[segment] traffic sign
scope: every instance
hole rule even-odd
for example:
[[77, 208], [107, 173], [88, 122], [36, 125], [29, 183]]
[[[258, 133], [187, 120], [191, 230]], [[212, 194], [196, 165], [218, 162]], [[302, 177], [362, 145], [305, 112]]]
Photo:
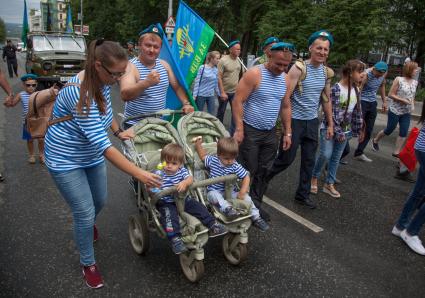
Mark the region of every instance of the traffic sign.
[[174, 18], [171, 16], [170, 16], [165, 24], [165, 27], [169, 27], [174, 28], [176, 24]]
[[174, 27], [165, 27], [165, 32], [168, 34], [174, 34]]

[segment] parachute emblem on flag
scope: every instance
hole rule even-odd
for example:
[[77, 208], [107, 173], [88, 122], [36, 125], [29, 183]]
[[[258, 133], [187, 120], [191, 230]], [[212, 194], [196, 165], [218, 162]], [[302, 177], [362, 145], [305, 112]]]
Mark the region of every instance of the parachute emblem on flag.
[[179, 28], [176, 33], [176, 37], [179, 48], [180, 59], [181, 59], [185, 56], [190, 57], [193, 52], [194, 52], [193, 43], [189, 35], [189, 25], [185, 25], [187, 26], [183, 26], [183, 28]]

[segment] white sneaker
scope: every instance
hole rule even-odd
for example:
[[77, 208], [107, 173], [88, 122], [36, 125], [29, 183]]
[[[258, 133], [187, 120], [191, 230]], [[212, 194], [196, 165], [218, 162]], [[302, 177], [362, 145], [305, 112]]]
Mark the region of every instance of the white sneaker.
[[399, 237], [401, 237], [401, 232], [404, 231], [399, 229], [395, 226], [394, 226], [391, 232], [394, 236]]
[[372, 162], [372, 160], [368, 158], [365, 154], [361, 154], [361, 155], [355, 157], [357, 160], [367, 162]]
[[400, 236], [407, 245], [415, 252], [421, 255], [425, 255], [425, 249], [423, 246], [421, 241], [418, 236], [409, 236], [406, 230], [403, 230], [400, 234]]

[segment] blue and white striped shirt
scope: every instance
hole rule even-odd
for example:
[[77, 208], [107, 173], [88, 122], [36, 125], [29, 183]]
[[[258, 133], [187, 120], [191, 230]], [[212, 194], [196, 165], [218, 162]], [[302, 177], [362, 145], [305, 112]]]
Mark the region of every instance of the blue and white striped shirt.
[[[235, 161], [232, 165], [228, 166], [223, 165], [217, 155], [206, 155], [204, 163], [206, 168], [209, 169], [209, 178], [221, 177], [227, 175], [236, 174], [239, 179], [245, 178], [249, 174], [239, 163]], [[217, 183], [219, 184], [214, 184], [207, 186], [207, 191], [217, 190], [218, 191], [225, 192], [225, 183]]]
[[367, 80], [361, 92], [361, 100], [364, 101], [371, 102], [375, 102], [376, 100], [376, 94], [384, 79], [384, 75], [378, 78], [374, 76], [372, 70], [368, 70], [367, 73]]
[[298, 88], [296, 85], [293, 94], [291, 98], [292, 116], [293, 119], [304, 120], [310, 120], [314, 119], [318, 117], [318, 111], [320, 102], [321, 94], [325, 86], [326, 79], [324, 66], [321, 64], [318, 68], [309, 63], [306, 63], [306, 78], [301, 82], [303, 90], [301, 95]]
[[[86, 168], [95, 166], [103, 162], [104, 158], [103, 154], [106, 149], [112, 145], [108, 138], [106, 130], [111, 126], [113, 116], [112, 111], [110, 95], [110, 86], [104, 86], [101, 90], [106, 101], [106, 111], [105, 115], [101, 115], [97, 106], [94, 100], [92, 100], [88, 115], [76, 113], [76, 105], [80, 96], [80, 88], [76, 86], [67, 86], [60, 91], [56, 99], [53, 111], [53, 118], [57, 118], [73, 114], [73, 119], [55, 124], [50, 126], [45, 137], [45, 152], [46, 164], [49, 169], [53, 171], [67, 171], [79, 168]], [[80, 84], [80, 81], [76, 75], [68, 81]]]
[[22, 122], [25, 123], [25, 120], [28, 113], [29, 107], [29, 102], [30, 94], [25, 91], [23, 91], [19, 93], [20, 95], [20, 99], [22, 106]]
[[[125, 118], [141, 114], [148, 113], [152, 113], [156, 112], [165, 108], [166, 104], [166, 96], [169, 85], [169, 80], [168, 73], [165, 67], [161, 63], [160, 59], [156, 59], [156, 64], [152, 69], [148, 68], [141, 63], [137, 56], [129, 61], [134, 64], [138, 70], [140, 76], [140, 80], [145, 80], [151, 71], [155, 70], [159, 73], [160, 79], [159, 83], [144, 90], [139, 96], [134, 99], [130, 101], [125, 101], [125, 109], [124, 114]], [[128, 121], [129, 124], [134, 124], [138, 122], [138, 120]]]
[[418, 136], [415, 143], [414, 148], [419, 151], [424, 152], [425, 152], [425, 126], [421, 126], [423, 127], [421, 128]]
[[260, 130], [270, 130], [275, 127], [282, 100], [286, 92], [287, 86], [286, 88], [285, 73], [277, 76], [273, 74], [265, 68], [264, 64], [259, 65], [261, 73], [261, 81], [259, 87], [249, 95], [248, 99], [244, 102], [244, 122], [253, 127]]
[[[190, 177], [190, 176], [186, 168], [182, 167], [175, 173], [169, 175], [164, 172], [163, 171], [162, 184], [160, 188], [162, 190], [166, 188], [174, 186], [181, 182]], [[163, 201], [169, 203], [171, 203], [175, 201], [173, 196], [171, 194], [170, 196], [166, 196], [160, 199]]]
[[217, 67], [211, 67], [207, 65], [200, 66], [194, 83], [193, 96], [195, 97], [199, 96], [206, 97], [210, 97], [216, 95], [220, 96], [220, 93], [218, 83], [218, 71]]

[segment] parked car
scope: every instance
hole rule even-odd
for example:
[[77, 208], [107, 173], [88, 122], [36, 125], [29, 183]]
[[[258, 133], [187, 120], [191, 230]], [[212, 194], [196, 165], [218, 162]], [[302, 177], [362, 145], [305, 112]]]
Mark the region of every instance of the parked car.
[[40, 32], [38, 33], [31, 33], [28, 35], [27, 42], [26, 69], [27, 73], [35, 73], [39, 78], [39, 84], [40, 88], [47, 88], [58, 82], [65, 83], [84, 68], [86, 57], [86, 44], [84, 36], [66, 33], [48, 33]]
[[19, 42], [18, 41], [17, 46], [18, 51], [23, 52], [27, 51], [26, 50], [25, 46], [24, 48], [24, 44], [23, 42]]

